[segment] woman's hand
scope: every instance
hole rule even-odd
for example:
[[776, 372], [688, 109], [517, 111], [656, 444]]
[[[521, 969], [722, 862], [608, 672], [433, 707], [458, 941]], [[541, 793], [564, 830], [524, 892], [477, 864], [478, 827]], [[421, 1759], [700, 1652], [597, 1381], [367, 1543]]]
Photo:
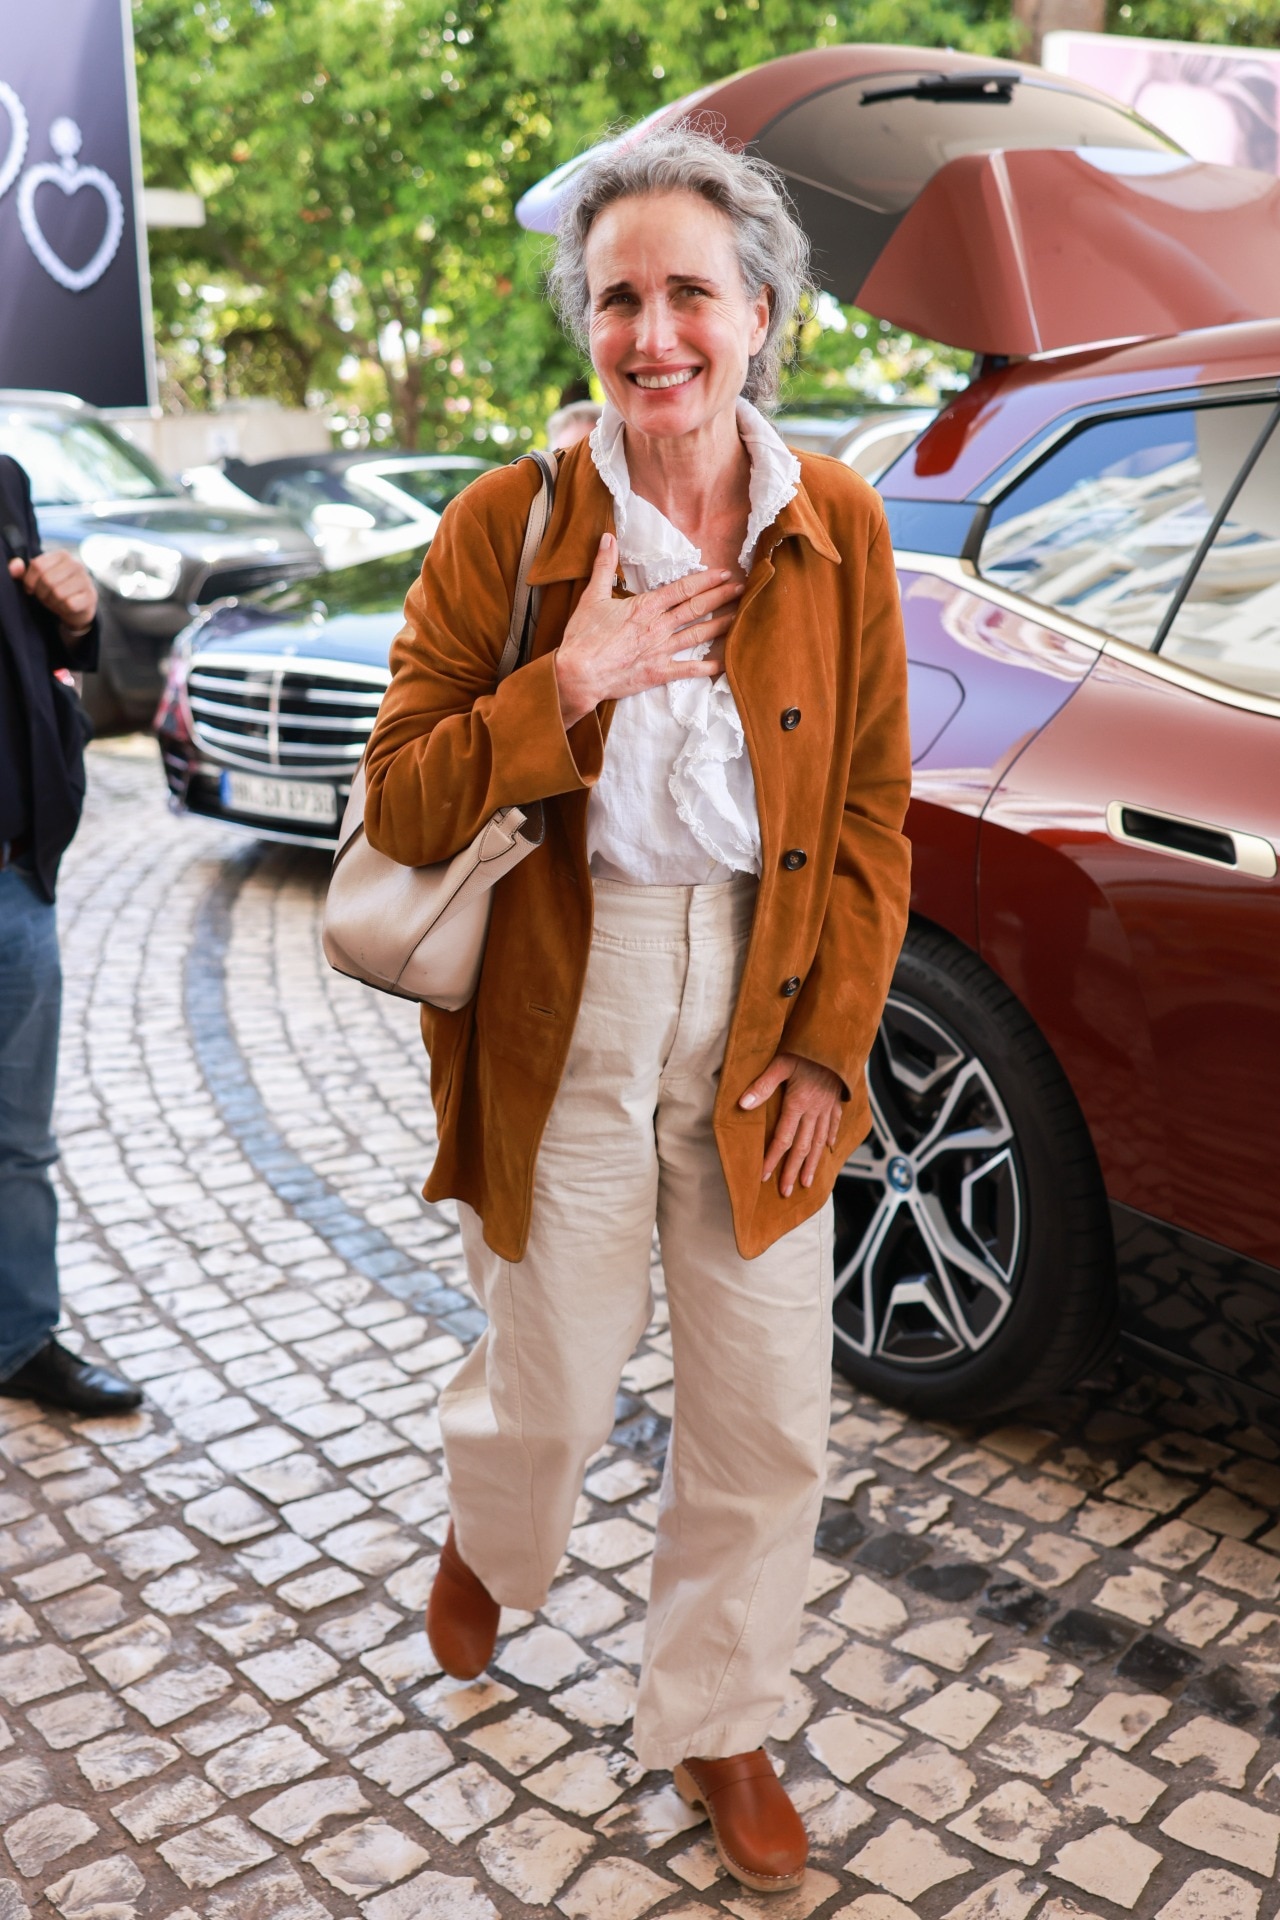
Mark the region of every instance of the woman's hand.
[[715, 659], [675, 659], [693, 645], [719, 640], [730, 628], [743, 587], [729, 572], [701, 571], [670, 585], [624, 599], [612, 597], [617, 561], [616, 538], [608, 533], [602, 538], [589, 582], [565, 630], [555, 658], [562, 717], [567, 729], [607, 699], [617, 699], [676, 679], [719, 676], [723, 665]]
[[788, 1083], [776, 1129], [765, 1151], [761, 1181], [768, 1181], [781, 1162], [780, 1190], [784, 1198], [791, 1196], [797, 1176], [805, 1188], [812, 1185], [825, 1153], [835, 1145], [843, 1107], [842, 1082], [833, 1071], [807, 1059], [781, 1051], [741, 1097], [738, 1105], [748, 1109], [762, 1104], [784, 1082]]

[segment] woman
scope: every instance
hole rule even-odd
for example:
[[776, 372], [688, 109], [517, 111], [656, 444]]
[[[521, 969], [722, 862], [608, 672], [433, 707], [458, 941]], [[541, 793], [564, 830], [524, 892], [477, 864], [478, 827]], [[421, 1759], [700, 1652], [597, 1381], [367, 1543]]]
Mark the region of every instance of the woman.
[[645, 1768], [673, 1768], [682, 1794], [707, 1809], [726, 1868], [750, 1888], [777, 1891], [800, 1883], [808, 1847], [802, 1826], [761, 1745], [783, 1698], [800, 1619], [823, 1483], [830, 1383], [833, 1181], [870, 1124], [863, 1072], [906, 921], [909, 860], [901, 828], [909, 787], [905, 662], [890, 546], [877, 496], [835, 461], [793, 458], [754, 403], [773, 400], [787, 328], [806, 283], [807, 248], [770, 170], [695, 132], [654, 135], [582, 168], [561, 225], [552, 284], [563, 319], [589, 351], [607, 401], [595, 433], [563, 456], [552, 522], [530, 578], [544, 590], [531, 660], [494, 688], [535, 475], [529, 462], [481, 477], [447, 511], [410, 599], [368, 759], [367, 837], [399, 862], [436, 862], [463, 846], [499, 805], [544, 803], [545, 842], [497, 888], [480, 990], [464, 1011], [424, 1015], [441, 1149], [425, 1193], [457, 1197], [471, 1280], [490, 1325], [440, 1400], [453, 1522], [427, 1613], [432, 1646], [446, 1672], [474, 1677], [492, 1655], [500, 1605], [537, 1610], [564, 1551], [586, 1462], [609, 1437], [617, 1379], [650, 1317], [649, 1250], [657, 1223], [669, 1297], [676, 1408], [661, 1500], [633, 1743]]

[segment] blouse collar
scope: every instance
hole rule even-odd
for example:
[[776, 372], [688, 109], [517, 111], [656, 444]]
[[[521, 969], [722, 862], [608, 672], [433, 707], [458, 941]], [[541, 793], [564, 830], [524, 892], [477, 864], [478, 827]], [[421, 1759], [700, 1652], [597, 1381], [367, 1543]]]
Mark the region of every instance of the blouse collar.
[[[624, 418], [608, 400], [590, 438], [590, 455], [613, 500], [621, 559], [646, 568], [655, 585], [681, 577], [701, 564], [699, 550], [656, 506], [633, 492], [625, 455]], [[758, 540], [797, 493], [801, 472], [800, 464], [771, 423], [748, 401], [739, 397], [736, 409], [737, 427], [750, 459], [749, 518], [738, 565], [748, 573]]]

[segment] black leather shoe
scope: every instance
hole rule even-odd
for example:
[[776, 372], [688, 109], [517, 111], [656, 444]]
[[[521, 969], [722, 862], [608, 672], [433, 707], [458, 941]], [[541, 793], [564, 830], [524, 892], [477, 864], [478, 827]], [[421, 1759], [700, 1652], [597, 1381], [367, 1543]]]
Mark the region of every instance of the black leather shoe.
[[0, 1383], [0, 1396], [27, 1398], [82, 1414], [105, 1415], [130, 1412], [141, 1405], [144, 1393], [107, 1369], [79, 1358], [52, 1338], [22, 1367]]

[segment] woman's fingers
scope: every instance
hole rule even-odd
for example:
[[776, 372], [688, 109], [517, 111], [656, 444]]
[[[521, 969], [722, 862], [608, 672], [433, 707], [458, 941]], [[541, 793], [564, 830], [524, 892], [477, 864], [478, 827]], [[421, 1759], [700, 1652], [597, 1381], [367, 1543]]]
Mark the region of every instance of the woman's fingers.
[[803, 1112], [798, 1120], [792, 1143], [783, 1162], [779, 1180], [780, 1190], [784, 1198], [790, 1197], [810, 1152], [815, 1131], [816, 1117], [812, 1112]]
[[781, 1084], [789, 1078], [794, 1068], [795, 1057], [784, 1053], [778, 1053], [764, 1071], [744, 1091], [739, 1100], [739, 1106], [749, 1109], [764, 1103]]
[[698, 595], [711, 590], [722, 589], [735, 578], [730, 571], [706, 569], [686, 575], [681, 579], [639, 597], [648, 600], [656, 609], [666, 612], [677, 611]]
[[590, 578], [582, 596], [584, 600], [606, 601], [611, 599], [617, 566], [616, 539], [606, 532], [601, 538], [592, 567]]

